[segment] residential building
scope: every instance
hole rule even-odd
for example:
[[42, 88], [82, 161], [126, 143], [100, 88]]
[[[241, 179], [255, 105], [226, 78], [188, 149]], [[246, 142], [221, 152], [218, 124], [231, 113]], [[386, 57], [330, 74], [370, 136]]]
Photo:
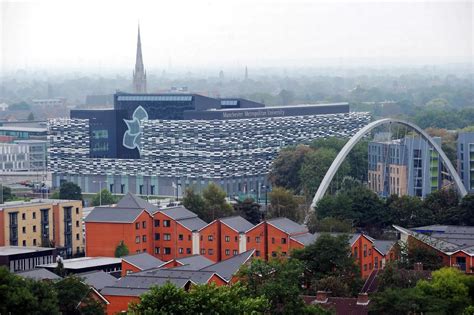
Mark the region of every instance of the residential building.
[[121, 257], [122, 261], [121, 266], [122, 271], [121, 275], [122, 277], [131, 273], [159, 267], [162, 267], [165, 263], [165, 262], [145, 252], [145, 253], [123, 256], [125, 257]]
[[[104, 271], [104, 272], [117, 275], [119, 278], [121, 271], [121, 265], [122, 261], [120, 258], [110, 257], [79, 257], [81, 258], [63, 259], [62, 261], [64, 270], [68, 273], [75, 274], [82, 274], [91, 272], [96, 271]], [[37, 266], [40, 268], [44, 268], [50, 271], [55, 271], [57, 267], [57, 262], [53, 262], [55, 263], [50, 263]]]
[[458, 172], [464, 185], [466, 189], [469, 193], [474, 193], [474, 132], [460, 132], [458, 136], [457, 145]]
[[410, 246], [419, 246], [433, 249], [441, 259], [444, 266], [458, 268], [463, 271], [470, 274], [474, 273], [474, 227], [472, 226], [433, 225], [413, 228], [409, 229], [394, 225], [393, 227], [400, 233], [400, 241]]
[[12, 272], [26, 271], [35, 269], [38, 265], [46, 263], [51, 263], [55, 261], [57, 256], [57, 251], [55, 248], [51, 248], [27, 246], [0, 246], [0, 266], [4, 266], [8, 268]]
[[[392, 134], [385, 134], [378, 137], [373, 141], [369, 142], [368, 149], [368, 187], [375, 192], [384, 197], [391, 195], [396, 195], [400, 196], [407, 195], [424, 197], [428, 194], [441, 188], [442, 184], [442, 164], [438, 154], [424, 139], [412, 137], [406, 137], [402, 139], [390, 140]], [[435, 136], [434, 141], [441, 145], [441, 139]]]
[[0, 173], [5, 172], [46, 172], [47, 168], [46, 160], [47, 154], [47, 142], [43, 140], [17, 140], [12, 143], [0, 143]]
[[8, 202], [0, 205], [0, 246], [39, 246], [48, 247], [53, 245], [57, 248], [60, 255], [64, 257], [71, 257], [75, 255], [80, 255], [84, 253], [84, 244], [81, 221], [82, 217], [82, 201], [74, 200], [34, 199], [29, 201]]

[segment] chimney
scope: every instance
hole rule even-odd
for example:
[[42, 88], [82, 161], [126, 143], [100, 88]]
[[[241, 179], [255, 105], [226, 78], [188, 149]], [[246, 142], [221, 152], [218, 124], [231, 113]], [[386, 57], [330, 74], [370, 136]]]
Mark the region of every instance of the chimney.
[[414, 270], [417, 271], [423, 271], [423, 263], [421, 262], [417, 262], [415, 263], [414, 264]]
[[357, 299], [357, 305], [367, 305], [369, 304], [369, 300], [368, 295], [367, 293], [359, 293]]
[[328, 292], [326, 291], [317, 291], [316, 296], [316, 300], [313, 302], [318, 303], [327, 303], [328, 299]]

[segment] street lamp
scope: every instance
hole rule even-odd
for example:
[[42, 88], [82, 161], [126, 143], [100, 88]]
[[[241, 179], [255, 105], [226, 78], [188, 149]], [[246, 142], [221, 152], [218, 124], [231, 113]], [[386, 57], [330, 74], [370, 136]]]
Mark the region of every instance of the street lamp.
[[101, 200], [101, 191], [102, 193], [101, 184], [103, 183], [107, 183], [107, 181], [93, 181], [93, 183], [99, 183], [99, 202], [100, 206], [102, 205]]

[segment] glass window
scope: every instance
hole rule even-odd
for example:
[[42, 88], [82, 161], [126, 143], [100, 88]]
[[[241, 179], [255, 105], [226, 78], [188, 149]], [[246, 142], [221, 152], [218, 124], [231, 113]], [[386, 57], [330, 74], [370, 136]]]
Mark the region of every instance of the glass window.
[[136, 236], [136, 242], [137, 244], [140, 243], [140, 236]]
[[157, 240], [160, 240], [160, 233], [155, 233], [155, 238], [153, 239]]
[[230, 242], [230, 236], [225, 236], [225, 242]]
[[161, 226], [160, 225], [160, 220], [156, 220], [155, 218], [154, 222], [154, 226], [157, 227]]
[[213, 235], [208, 235], [208, 241], [213, 241]]
[[166, 241], [170, 241], [171, 239], [171, 234], [167, 233], [165, 233], [164, 236], [164, 240]]
[[170, 220], [163, 220], [163, 227], [170, 227]]
[[167, 247], [165, 247], [164, 250], [164, 254], [167, 255], [171, 254], [171, 248]]

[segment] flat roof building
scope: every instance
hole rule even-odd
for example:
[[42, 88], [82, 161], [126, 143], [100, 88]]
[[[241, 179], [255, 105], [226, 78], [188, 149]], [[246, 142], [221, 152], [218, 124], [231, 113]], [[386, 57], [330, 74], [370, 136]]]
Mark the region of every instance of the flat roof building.
[[56, 260], [57, 252], [56, 248], [51, 248], [27, 246], [22, 247], [18, 246], [0, 246], [0, 266], [6, 266], [11, 272], [24, 271], [35, 269], [38, 265], [47, 263], [51, 263]]

